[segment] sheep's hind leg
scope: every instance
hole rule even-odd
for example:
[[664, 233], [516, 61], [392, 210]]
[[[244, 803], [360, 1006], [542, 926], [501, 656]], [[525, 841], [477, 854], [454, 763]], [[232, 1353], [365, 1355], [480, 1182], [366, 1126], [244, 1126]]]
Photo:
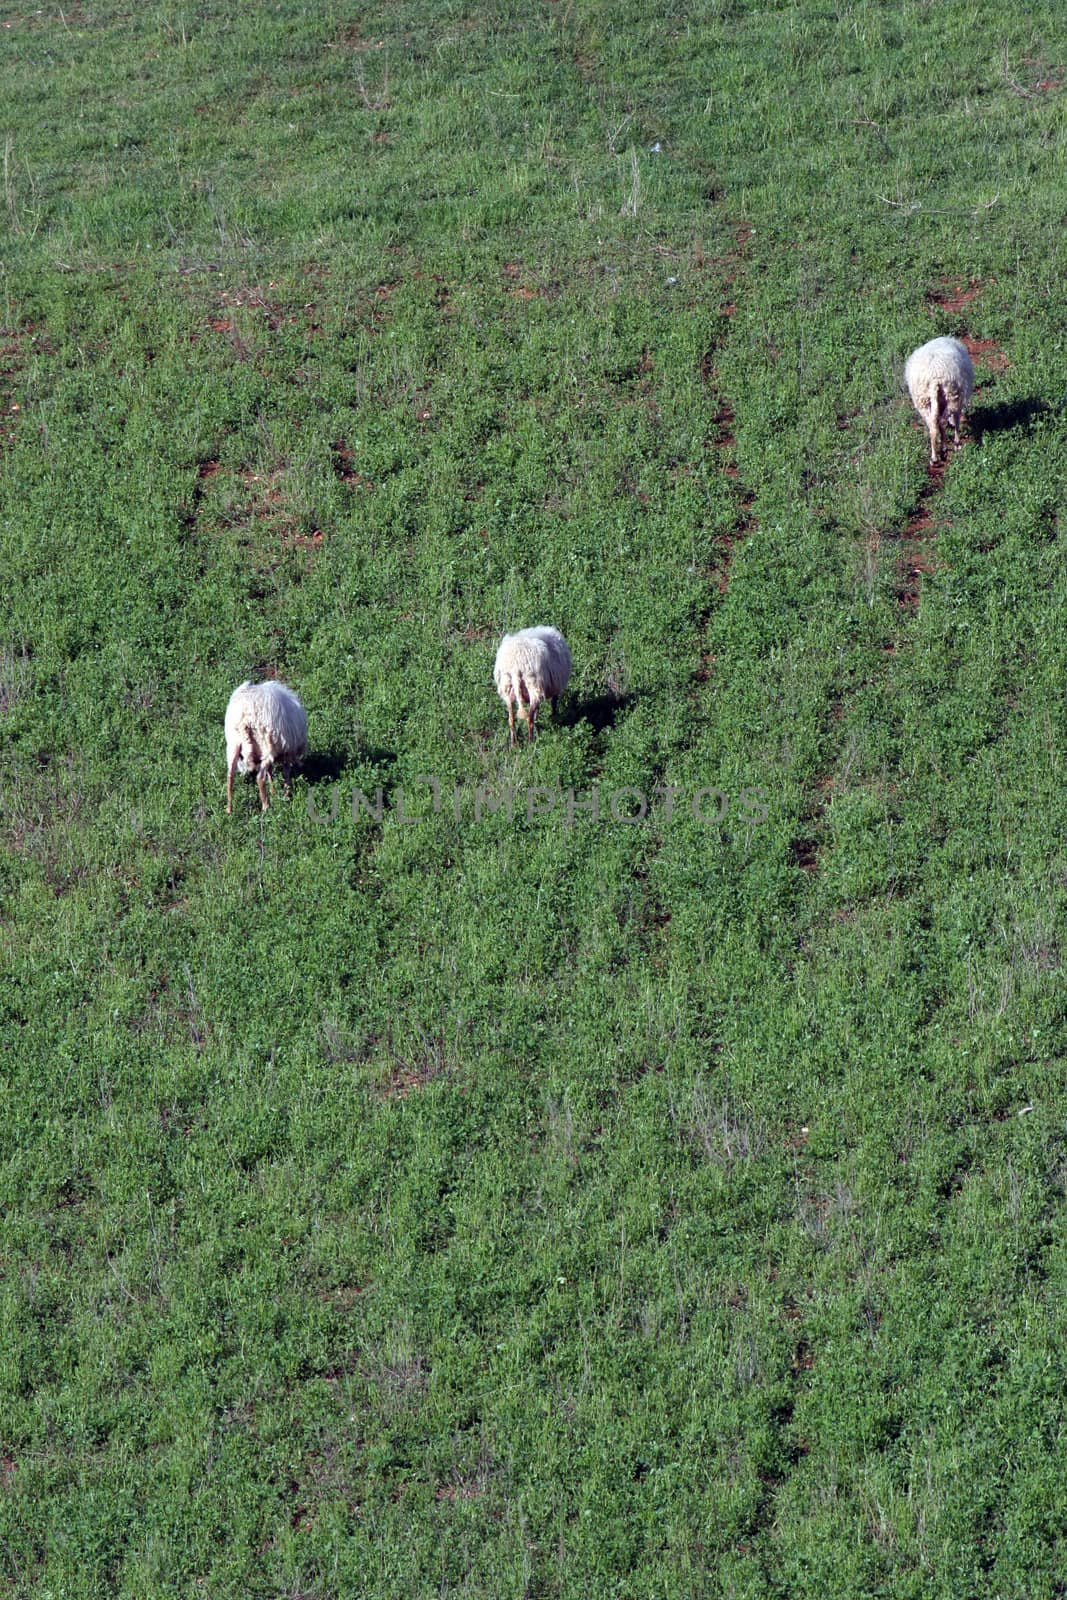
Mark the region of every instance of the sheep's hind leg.
[[233, 789], [234, 779], [240, 755], [240, 747], [238, 747], [231, 760], [228, 771], [227, 780], [227, 801], [226, 810], [227, 814], [232, 814]]
[[271, 792], [273, 794], [273, 779], [270, 765], [261, 766], [257, 775], [257, 781], [261, 802], [261, 808], [264, 813], [269, 807], [269, 803], [266, 791], [267, 780], [270, 780]]
[[943, 386], [939, 383], [937, 387], [933, 424], [936, 453], [933, 459], [940, 460], [943, 454], [947, 453], [947, 438], [946, 425], [949, 419], [949, 402], [948, 397]]

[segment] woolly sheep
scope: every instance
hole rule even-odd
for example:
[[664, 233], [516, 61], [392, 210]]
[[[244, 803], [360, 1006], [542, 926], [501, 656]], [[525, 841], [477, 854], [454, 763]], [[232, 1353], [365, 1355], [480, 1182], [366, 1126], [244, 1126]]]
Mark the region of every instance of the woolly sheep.
[[960, 443], [959, 429], [964, 409], [973, 392], [974, 372], [970, 355], [962, 343], [952, 337], [937, 337], [912, 352], [905, 365], [904, 376], [912, 401], [928, 428], [931, 446], [931, 464], [938, 460], [942, 451], [945, 423], [952, 424], [957, 449]]
[[516, 744], [515, 706], [527, 721], [528, 741], [534, 738], [537, 712], [542, 701], [548, 697], [555, 713], [559, 696], [567, 685], [571, 673], [572, 661], [568, 645], [555, 627], [538, 626], [505, 636], [499, 645], [494, 666], [494, 679], [498, 693], [508, 709], [511, 746]]
[[271, 680], [257, 684], [247, 680], [234, 691], [227, 706], [224, 723], [228, 769], [227, 780], [227, 814], [232, 812], [234, 776], [236, 772], [255, 774], [263, 811], [269, 808], [265, 784], [269, 778], [273, 792], [273, 769], [276, 764], [281, 768], [286, 786], [292, 768], [300, 762], [305, 752], [307, 739], [307, 720], [305, 711], [295, 693], [282, 682]]

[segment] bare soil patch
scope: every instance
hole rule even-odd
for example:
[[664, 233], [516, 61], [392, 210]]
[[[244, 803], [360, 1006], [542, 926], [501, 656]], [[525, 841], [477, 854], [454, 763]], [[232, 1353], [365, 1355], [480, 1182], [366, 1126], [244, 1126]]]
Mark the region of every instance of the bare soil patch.
[[926, 294], [926, 298], [931, 315], [940, 312], [957, 313], [972, 303], [978, 298], [987, 282], [992, 283], [996, 280], [969, 279], [966, 283], [958, 280], [944, 279]]
[[993, 339], [982, 340], [966, 334], [961, 340], [977, 365], [985, 366], [991, 374], [1001, 373], [1009, 368], [1010, 363], [1005, 353]]

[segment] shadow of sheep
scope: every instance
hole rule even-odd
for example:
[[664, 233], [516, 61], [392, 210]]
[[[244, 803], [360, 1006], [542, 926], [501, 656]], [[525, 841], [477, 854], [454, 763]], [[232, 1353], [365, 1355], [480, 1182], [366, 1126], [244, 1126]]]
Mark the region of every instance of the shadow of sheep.
[[1038, 418], [1057, 409], [1047, 401], [1035, 396], [1001, 402], [975, 409], [970, 416], [971, 430], [976, 443], [980, 444], [985, 433], [1002, 432], [1017, 429], [1025, 435], [1031, 435]]

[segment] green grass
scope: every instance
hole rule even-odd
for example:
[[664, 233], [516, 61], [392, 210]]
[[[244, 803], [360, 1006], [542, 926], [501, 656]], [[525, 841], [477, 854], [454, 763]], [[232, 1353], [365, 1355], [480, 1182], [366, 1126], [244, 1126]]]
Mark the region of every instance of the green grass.
[[[5, 582], [0, 634], [0, 1585], [39, 1599], [425, 1596], [1051, 1599], [1064, 1595], [1065, 935], [1067, 916], [1062, 516], [1067, 384], [1063, 30], [1056, 6], [726, 4], [707, 10], [406, 0], [368, 12], [291, 4], [125, 7], [103, 2], [0, 16], [0, 556]], [[234, 685], [270, 672], [295, 685], [309, 712], [311, 761], [264, 817], [248, 785], [225, 816], [222, 713]], [[969, 441], [939, 480], [927, 478], [925, 435], [899, 388], [906, 353], [938, 331], [982, 341]], [[500, 634], [538, 621], [561, 627], [576, 659], [572, 689], [533, 747], [511, 749], [490, 672]], [[727, 799], [721, 824], [694, 819], [692, 798], [713, 786]], [[609, 812], [624, 788], [650, 801], [631, 826]], [[474, 809], [513, 788], [517, 814]], [[535, 788], [560, 797], [543, 815], [526, 815]]]

